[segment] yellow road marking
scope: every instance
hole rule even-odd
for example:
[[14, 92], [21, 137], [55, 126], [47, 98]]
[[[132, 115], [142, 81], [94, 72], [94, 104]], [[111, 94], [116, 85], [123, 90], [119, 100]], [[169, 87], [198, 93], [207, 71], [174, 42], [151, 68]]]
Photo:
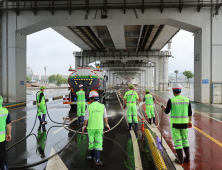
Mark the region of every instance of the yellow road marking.
[[221, 143], [206, 133], [201, 130], [195, 126], [193, 126], [195, 129], [204, 135], [211, 140], [217, 144], [221, 147], [222, 147], [222, 143]]
[[[15, 120], [10, 122], [12, 123], [26, 118], [30, 117], [34, 115], [36, 115], [36, 113], [31, 115]], [[47, 110], [53, 109], [64, 105], [60, 105], [49, 109]]]

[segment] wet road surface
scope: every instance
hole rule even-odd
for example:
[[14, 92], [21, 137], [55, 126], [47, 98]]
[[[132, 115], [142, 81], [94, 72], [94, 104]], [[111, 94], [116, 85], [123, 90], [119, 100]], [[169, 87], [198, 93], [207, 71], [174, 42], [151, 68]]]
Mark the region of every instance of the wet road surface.
[[[221, 136], [222, 128], [222, 109], [214, 107], [199, 103], [191, 102], [193, 110], [192, 124], [197, 128], [193, 128], [189, 128], [188, 137], [189, 142], [190, 146], [190, 156], [191, 160], [190, 164], [184, 164], [183, 167], [186, 170], [222, 170], [222, 160], [221, 162], [222, 154], [222, 134]], [[170, 126], [170, 115], [164, 114], [163, 121], [163, 136], [173, 152], [176, 153], [173, 143]], [[173, 94], [168, 95], [168, 94], [155, 91], [156, 92], [152, 92], [153, 96], [160, 102], [164, 101], [166, 106], [168, 99], [173, 97]], [[160, 118], [161, 116], [161, 108], [156, 104], [156, 108]], [[141, 91], [138, 93], [144, 95], [144, 91]], [[183, 96], [183, 90], [181, 94]], [[201, 129], [199, 132], [197, 129]], [[209, 135], [211, 137], [206, 137]], [[160, 130], [160, 126], [158, 129]], [[160, 122], [161, 124], [161, 119]]]
[[[59, 155], [63, 162], [64, 162], [68, 169], [77, 169], [75, 170], [84, 169], [122, 169], [120, 170], [128, 169], [132, 169], [132, 165], [135, 166], [132, 140], [129, 132], [127, 130], [126, 132], [127, 124], [124, 118], [123, 120], [113, 131], [104, 134], [103, 151], [101, 157], [103, 164], [101, 167], [93, 165], [94, 164], [85, 158], [89, 155], [88, 144], [88, 136], [78, 134], [63, 152]], [[44, 126], [40, 126], [38, 118], [36, 124], [33, 130], [37, 137], [37, 138], [33, 135], [28, 138], [7, 152], [9, 165], [10, 167], [21, 166], [34, 163], [43, 160], [48, 157], [49, 157], [52, 147], [57, 151], [67, 144], [73, 134], [60, 127], [53, 127], [56, 126], [61, 126], [50, 121], [47, 115], [48, 124]], [[35, 121], [36, 115], [36, 107], [29, 104], [28, 107], [9, 110], [12, 121], [12, 140], [7, 143], [7, 147], [12, 145], [30, 133]], [[124, 113], [119, 104], [115, 93], [117, 89], [113, 89], [107, 90], [107, 97], [106, 105], [110, 127], [113, 127], [122, 117]], [[62, 100], [58, 100], [47, 103], [49, 113], [52, 120], [62, 123], [68, 111], [69, 107], [68, 105], [63, 105]], [[148, 154], [149, 160], [147, 160], [147, 154], [144, 154], [141, 150], [141, 157], [143, 168], [150, 170], [154, 168], [153, 162]], [[46, 168], [47, 162], [42, 164], [28, 169], [42, 170]], [[136, 131], [136, 135], [139, 139], [141, 137]], [[78, 126], [71, 126], [75, 129], [78, 129]], [[116, 141], [114, 142], [106, 138], [109, 138]], [[118, 146], [115, 142], [119, 144]], [[124, 153], [127, 152], [127, 155]]]

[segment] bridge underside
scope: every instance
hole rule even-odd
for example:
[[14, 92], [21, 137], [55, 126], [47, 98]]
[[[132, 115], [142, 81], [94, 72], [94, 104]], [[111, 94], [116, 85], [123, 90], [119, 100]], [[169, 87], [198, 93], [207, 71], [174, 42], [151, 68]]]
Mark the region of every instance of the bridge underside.
[[[222, 102], [220, 95], [214, 96], [212, 91], [212, 83], [217, 82], [222, 82], [222, 73], [221, 69], [222, 59], [222, 23], [221, 21], [222, 15], [219, 3], [206, 1], [180, 1], [182, 2], [168, 1], [152, 2], [144, 0], [125, 1], [113, 0], [112, 2], [107, 0], [75, 1], [37, 1], [6, 0], [0, 3], [0, 27], [1, 31], [0, 56], [1, 62], [0, 66], [1, 70], [0, 79], [0, 92], [6, 101], [11, 102], [25, 101], [25, 82], [26, 78], [25, 74], [26, 62], [26, 36], [33, 33], [50, 27], [76, 45], [81, 48], [84, 52], [75, 54], [76, 58], [75, 66], [86, 65], [96, 61], [100, 61], [100, 67], [107, 71], [109, 78], [108, 85], [119, 84], [118, 81], [131, 81], [145, 87], [151, 88], [152, 86], [156, 90], [166, 90], [166, 85], [168, 82], [168, 58], [172, 57], [172, 53], [160, 51], [165, 44], [169, 43], [174, 35], [181, 29], [194, 33], [194, 71], [195, 75], [194, 90], [194, 100], [198, 102], [207, 103], [211, 102], [214, 97], [214, 102]], [[215, 91], [216, 94], [221, 94], [222, 89], [219, 85]]]

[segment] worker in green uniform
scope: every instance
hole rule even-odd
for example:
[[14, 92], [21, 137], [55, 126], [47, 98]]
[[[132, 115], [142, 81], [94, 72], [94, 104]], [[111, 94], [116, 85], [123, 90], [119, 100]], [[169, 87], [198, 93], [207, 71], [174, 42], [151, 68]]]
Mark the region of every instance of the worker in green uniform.
[[[192, 112], [191, 105], [189, 99], [180, 95], [182, 87], [180, 84], [177, 83], [172, 86], [173, 93], [175, 97], [168, 100], [167, 105], [167, 107], [161, 106], [165, 113], [168, 114], [171, 110], [171, 116], [170, 121], [171, 127], [171, 131], [174, 142], [174, 146], [176, 150], [177, 154], [177, 158], [175, 161], [176, 163], [183, 164], [183, 162], [188, 163], [190, 162], [190, 154], [188, 138], [188, 127], [192, 127], [191, 118], [192, 120]], [[184, 159], [183, 156], [183, 149], [184, 151], [186, 156]]]
[[103, 135], [104, 123], [105, 121], [105, 125], [110, 131], [110, 127], [108, 124], [108, 119], [106, 111], [105, 105], [98, 102], [96, 98], [99, 98], [99, 96], [97, 92], [95, 91], [91, 91], [89, 95], [90, 101], [91, 104], [87, 106], [84, 122], [83, 131], [83, 133], [86, 128], [87, 122], [88, 124], [87, 129], [88, 133], [89, 143], [90, 156], [87, 157], [88, 160], [94, 160], [96, 165], [100, 165], [104, 164], [100, 161], [101, 154], [102, 149], [103, 151], [102, 143], [103, 145]]
[[[38, 129], [37, 144], [37, 149], [39, 153], [41, 156], [41, 158], [45, 158], [46, 157], [45, 154], [44, 150], [45, 152], [46, 138], [46, 131], [45, 124], [40, 124]], [[41, 132], [41, 128], [42, 126], [42, 130]]]
[[[138, 125], [137, 110], [136, 103], [139, 98], [139, 97], [136, 91], [132, 90], [134, 89], [134, 85], [132, 84], [130, 84], [129, 87], [129, 91], [126, 92], [124, 96], [124, 103], [127, 107], [128, 111], [127, 109], [127, 119], [129, 124], [129, 128], [128, 126], [127, 130], [131, 130], [132, 124], [132, 119], [133, 119], [136, 129], [138, 129]], [[130, 98], [131, 99], [131, 103], [130, 100]], [[131, 98], [132, 97], [132, 100]]]
[[[44, 93], [43, 93], [46, 87], [42, 86], [41, 86], [40, 90], [37, 95], [37, 101], [38, 117], [41, 124], [47, 124], [46, 120], [45, 122], [46, 115], [46, 111], [45, 98]], [[43, 115], [41, 118], [41, 113], [43, 113]]]
[[11, 140], [11, 128], [12, 128], [10, 115], [7, 109], [2, 107], [3, 101], [3, 99], [1, 95], [0, 96], [0, 169], [3, 170], [8, 170], [7, 160], [6, 157], [6, 142]]
[[[83, 85], [81, 84], [80, 83], [79, 88], [80, 89], [77, 93], [76, 91], [76, 96], [78, 96], [73, 99], [76, 100], [77, 100], [77, 113], [79, 125], [81, 125], [82, 126], [84, 122], [84, 119], [86, 107], [86, 102], [85, 91], [83, 91]], [[82, 122], [81, 120], [82, 117]]]
[[145, 90], [146, 94], [143, 99], [143, 103], [144, 101], [146, 105], [146, 114], [149, 119], [149, 124], [151, 124], [151, 120], [153, 119], [153, 123], [155, 124], [155, 120], [154, 107], [154, 101], [156, 101], [156, 99], [150, 94], [148, 93], [150, 92], [149, 89], [147, 89]]

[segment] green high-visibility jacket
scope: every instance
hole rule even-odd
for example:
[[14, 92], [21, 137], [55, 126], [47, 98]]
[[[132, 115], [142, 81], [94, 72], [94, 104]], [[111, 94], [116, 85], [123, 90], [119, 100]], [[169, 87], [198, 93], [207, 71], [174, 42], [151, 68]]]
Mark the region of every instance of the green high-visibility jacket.
[[154, 105], [153, 102], [153, 96], [150, 94], [146, 94], [145, 97], [145, 102], [146, 106], [153, 106]]
[[[41, 100], [40, 105], [45, 105], [45, 96], [43, 96]], [[37, 105], [39, 102], [40, 98], [40, 94], [44, 92], [40, 91], [37, 95]]]
[[104, 109], [105, 105], [98, 102], [93, 102], [92, 104], [88, 105], [89, 116], [88, 120], [88, 124], [87, 129], [104, 129], [103, 116], [104, 118]]
[[[136, 105], [136, 100], [140, 98], [139, 97], [137, 93], [137, 92], [134, 91], [133, 93], [133, 90], [130, 90], [126, 92], [124, 98], [125, 99], [126, 99], [127, 104], [127, 108], [130, 102], [130, 106]], [[132, 95], [132, 100], [131, 97]], [[131, 102], [130, 101], [131, 98]]]
[[75, 94], [77, 95], [77, 105], [85, 105], [85, 91], [79, 91]]
[[0, 142], [1, 142], [5, 141], [6, 137], [6, 121], [8, 114], [8, 110], [6, 108], [0, 107]]
[[171, 124], [171, 128], [173, 124], [183, 124], [188, 123], [189, 119], [188, 112], [189, 103], [189, 99], [185, 97], [178, 95], [171, 99], [171, 119], [170, 117]]

